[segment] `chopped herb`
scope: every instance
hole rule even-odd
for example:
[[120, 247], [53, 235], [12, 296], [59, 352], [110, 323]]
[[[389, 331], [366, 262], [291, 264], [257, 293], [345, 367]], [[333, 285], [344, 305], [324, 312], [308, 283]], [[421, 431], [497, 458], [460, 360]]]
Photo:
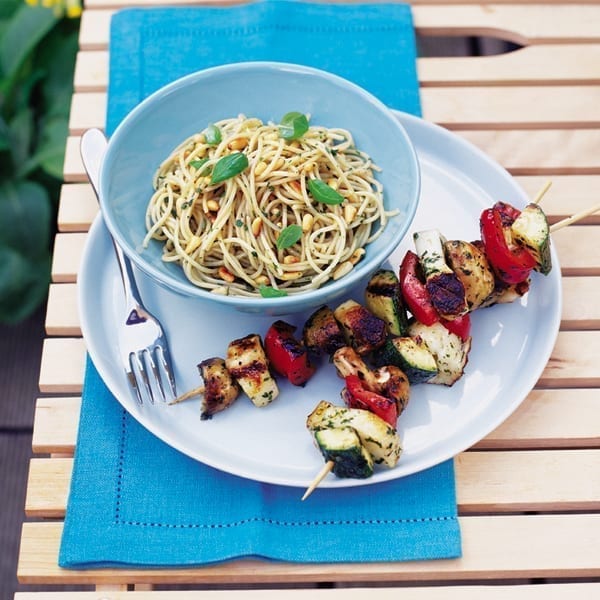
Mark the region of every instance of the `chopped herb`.
[[242, 227], [244, 224], [245, 223], [241, 220], [239, 219], [235, 221], [235, 225], [238, 227]]
[[210, 159], [207, 158], [202, 158], [204, 159], [190, 161], [189, 165], [199, 171], [200, 171], [201, 167]]
[[235, 152], [234, 153], [224, 156], [215, 164], [211, 178], [211, 184], [219, 183], [231, 178], [245, 170], [248, 166], [248, 158], [243, 152]]
[[292, 224], [283, 229], [280, 234], [277, 240], [276, 244], [278, 249], [284, 249], [288, 248], [292, 246], [299, 241], [302, 236], [302, 227], [296, 224]]
[[210, 124], [205, 131], [206, 143], [211, 146], [216, 146], [221, 142], [222, 138], [221, 133], [218, 127], [213, 124]]
[[283, 297], [287, 296], [287, 291], [283, 290], [276, 289], [270, 286], [262, 285], [259, 288], [260, 295], [264, 298], [272, 298]]
[[340, 204], [344, 201], [344, 197], [336, 191], [331, 188], [330, 186], [320, 179], [309, 179], [307, 183], [309, 190], [314, 198], [319, 202], [330, 205], [335, 205]]
[[284, 115], [279, 125], [279, 133], [281, 137], [289, 141], [300, 138], [308, 130], [309, 126], [307, 116], [298, 112], [290, 112]]

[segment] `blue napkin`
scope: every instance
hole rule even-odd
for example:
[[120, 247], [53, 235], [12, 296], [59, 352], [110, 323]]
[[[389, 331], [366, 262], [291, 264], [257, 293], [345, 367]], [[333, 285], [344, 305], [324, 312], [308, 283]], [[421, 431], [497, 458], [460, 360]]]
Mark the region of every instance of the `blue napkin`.
[[[448, 462], [412, 476], [372, 486], [337, 489], [317, 489], [308, 501], [300, 502], [301, 489], [259, 483], [224, 473], [186, 457], [154, 437], [125, 412], [103, 384], [91, 361], [87, 362], [77, 446], [59, 559], [61, 567], [80, 568], [111, 566], [165, 567], [204, 564], [248, 556], [299, 562], [388, 561], [460, 557], [461, 543], [456, 508], [453, 461]], [[172, 80], [203, 67], [243, 60], [276, 60], [306, 64], [334, 72], [365, 87], [392, 107], [418, 115], [420, 109], [415, 64], [414, 35], [409, 6], [396, 4], [330, 5], [273, 1], [229, 8], [184, 8], [125, 10], [112, 17], [108, 133], [145, 96]]]

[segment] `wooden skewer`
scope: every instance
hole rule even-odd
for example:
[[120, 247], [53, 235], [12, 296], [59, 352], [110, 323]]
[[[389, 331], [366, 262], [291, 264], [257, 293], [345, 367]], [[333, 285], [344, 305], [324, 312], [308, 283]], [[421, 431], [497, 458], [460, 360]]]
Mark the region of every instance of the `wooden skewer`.
[[168, 405], [174, 405], [200, 395], [204, 394], [205, 390], [205, 386], [200, 386], [188, 391], [169, 402]]
[[596, 212], [600, 211], [600, 203], [579, 212], [556, 223], [549, 227], [551, 234], [578, 221]]
[[532, 203], [537, 204], [539, 205], [542, 199], [551, 186], [553, 181], [549, 180], [544, 185], [540, 190], [532, 201]]
[[330, 460], [325, 463], [325, 464], [311, 483], [300, 500], [303, 501], [312, 493], [323, 479], [330, 473], [334, 466], [334, 461]]

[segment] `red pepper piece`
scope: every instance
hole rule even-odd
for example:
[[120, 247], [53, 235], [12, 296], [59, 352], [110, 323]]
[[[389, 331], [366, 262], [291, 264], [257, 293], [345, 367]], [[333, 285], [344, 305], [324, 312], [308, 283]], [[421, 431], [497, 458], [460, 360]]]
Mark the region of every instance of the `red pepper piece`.
[[315, 368], [310, 362], [307, 350], [302, 343], [293, 336], [296, 327], [281, 320], [279, 320], [272, 324], [265, 336], [264, 344], [267, 356], [272, 366], [276, 372], [285, 377], [294, 385], [301, 386], [305, 384], [315, 372]]
[[399, 277], [401, 293], [404, 300], [408, 308], [412, 314], [417, 320], [425, 325], [431, 325], [438, 321], [440, 317], [433, 305], [429, 294], [420, 274], [420, 266], [418, 257], [413, 251], [408, 251], [405, 256], [401, 264]]
[[496, 209], [500, 214], [502, 222], [504, 227], [510, 227], [515, 220], [517, 219], [521, 212], [521, 211], [509, 204], [501, 201], [499, 201], [494, 204], [492, 208]]
[[503, 230], [502, 216], [499, 210], [495, 208], [488, 208], [483, 211], [480, 218], [481, 237], [486, 255], [499, 278], [510, 285], [520, 283], [526, 280], [536, 264], [535, 258], [522, 246], [511, 248], [507, 243]]
[[464, 342], [470, 337], [471, 325], [470, 315], [467, 313], [452, 320], [440, 319], [440, 321], [448, 331], [458, 336]]
[[395, 429], [398, 417], [398, 410], [396, 401], [374, 392], [364, 387], [362, 380], [356, 375], [347, 375], [345, 379], [346, 388], [343, 396], [346, 403], [350, 408], [356, 408], [368, 410], [381, 418]]

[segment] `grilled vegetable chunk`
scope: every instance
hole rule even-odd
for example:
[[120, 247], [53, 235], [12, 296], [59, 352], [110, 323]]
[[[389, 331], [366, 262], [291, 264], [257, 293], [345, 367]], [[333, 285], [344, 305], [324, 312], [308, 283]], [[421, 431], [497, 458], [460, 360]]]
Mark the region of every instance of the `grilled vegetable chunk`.
[[374, 315], [368, 310], [357, 302], [353, 300], [347, 300], [334, 310], [334, 315], [336, 319], [340, 324], [347, 340], [348, 344], [352, 346], [359, 354], [364, 355], [383, 345], [387, 337], [386, 325], [384, 321]]
[[396, 403], [398, 417], [407, 406], [410, 396], [410, 383], [405, 373], [399, 367], [392, 365], [387, 365], [374, 370], [373, 375], [378, 385], [378, 391], [384, 396], [392, 400]]
[[552, 270], [552, 263], [550, 251], [550, 233], [547, 219], [542, 209], [536, 203], [531, 203], [524, 208], [511, 226], [512, 235], [515, 240], [529, 251], [536, 261], [535, 269], [546, 276]]
[[346, 341], [338, 323], [335, 318], [332, 310], [327, 306], [322, 306], [309, 316], [303, 328], [303, 337], [306, 348], [311, 352], [316, 354], [325, 353], [331, 355], [339, 348], [346, 345]]
[[437, 364], [433, 355], [429, 350], [423, 340], [419, 338], [403, 337], [389, 339], [384, 346], [378, 350], [374, 358], [377, 365], [395, 365], [403, 370], [411, 384], [416, 384], [428, 381], [438, 373], [438, 369]]
[[377, 382], [371, 371], [364, 361], [352, 347], [348, 346], [344, 346], [336, 351], [333, 356], [332, 361], [339, 376], [344, 379], [350, 375], [355, 375], [371, 389], [376, 389]]
[[242, 338], [234, 340], [229, 344], [225, 364], [231, 374], [238, 382], [242, 389], [256, 406], [261, 407], [265, 406], [278, 396], [279, 392], [276, 382], [269, 370], [269, 365], [262, 344], [260, 336], [256, 334], [250, 334]]
[[336, 428], [314, 431], [313, 436], [320, 451], [326, 461], [333, 461], [334, 465], [332, 471], [338, 478], [369, 478], [373, 473], [373, 460], [371, 456], [363, 446], [355, 430], [349, 427]]
[[355, 430], [362, 444], [372, 457], [375, 464], [384, 464], [390, 468], [396, 465], [402, 452], [401, 443], [397, 431], [371, 412], [364, 410], [339, 407], [325, 401], [321, 401], [307, 418], [307, 427], [311, 432], [340, 427], [350, 427]]
[[224, 360], [218, 357], [214, 357], [202, 361], [198, 366], [202, 378], [204, 383], [204, 392], [201, 405], [201, 420], [211, 419], [214, 414], [227, 408], [235, 401], [239, 394], [239, 387], [227, 369]]
[[483, 251], [473, 244], [462, 240], [451, 240], [444, 243], [444, 249], [447, 263], [462, 283], [465, 290], [465, 296], [469, 310], [475, 310], [481, 306], [494, 290], [495, 280], [494, 274], [488, 261]]
[[463, 283], [446, 263], [441, 234], [436, 230], [425, 230], [414, 234], [415, 247], [425, 279], [425, 284], [433, 305], [441, 317], [450, 320], [467, 312], [468, 308]]
[[367, 285], [365, 293], [365, 300], [366, 308], [376, 316], [383, 320], [386, 324], [388, 331], [391, 335], [402, 335], [405, 331], [408, 325], [408, 321], [405, 308], [402, 301], [399, 281], [395, 273], [390, 270], [380, 269], [374, 273]]
[[458, 380], [462, 375], [467, 362], [471, 344], [471, 337], [464, 342], [456, 335], [447, 330], [441, 323], [435, 323], [429, 327], [415, 321], [409, 328], [409, 334], [414, 338], [423, 340], [429, 350], [434, 356], [438, 370], [438, 374], [428, 380], [428, 383], [442, 384], [450, 386]]

